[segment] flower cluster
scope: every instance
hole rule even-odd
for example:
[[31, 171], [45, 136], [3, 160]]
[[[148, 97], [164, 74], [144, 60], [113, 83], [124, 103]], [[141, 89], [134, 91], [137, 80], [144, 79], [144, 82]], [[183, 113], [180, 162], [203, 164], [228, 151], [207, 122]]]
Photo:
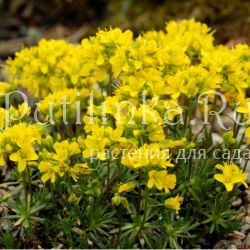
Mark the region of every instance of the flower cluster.
[[56, 179], [57, 175], [62, 176], [67, 175], [71, 176], [74, 181], [77, 181], [80, 176], [88, 175], [91, 172], [87, 164], [83, 162], [79, 162], [75, 159], [81, 152], [80, 148], [77, 142], [70, 142], [67, 140], [55, 143], [50, 151], [45, 149], [40, 155], [42, 160], [37, 168], [44, 174], [41, 178], [43, 182], [45, 182], [50, 179], [53, 184]]
[[21, 123], [7, 129], [2, 133], [0, 135], [1, 148], [0, 155], [0, 166], [4, 166], [8, 161], [16, 163], [19, 172], [23, 172], [26, 168], [28, 164], [38, 159], [38, 155], [36, 151], [38, 146], [41, 142], [41, 136], [39, 128], [35, 125], [29, 125], [25, 123]]
[[87, 107], [86, 101], [88, 94], [88, 90], [86, 89], [79, 91], [75, 89], [66, 89], [50, 94], [43, 99], [38, 105], [38, 111], [41, 116], [43, 116], [43, 121], [46, 122], [50, 119], [52, 123], [59, 125], [64, 122], [65, 123], [76, 123], [77, 121], [77, 117], [81, 115], [81, 110]]

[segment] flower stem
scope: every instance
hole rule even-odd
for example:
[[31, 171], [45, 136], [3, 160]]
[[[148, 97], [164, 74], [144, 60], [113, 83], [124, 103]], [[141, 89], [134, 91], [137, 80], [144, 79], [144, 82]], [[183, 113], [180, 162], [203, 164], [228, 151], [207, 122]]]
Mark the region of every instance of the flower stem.
[[26, 208], [30, 207], [29, 206], [28, 196], [27, 181], [26, 176], [27, 170], [25, 170], [25, 172], [24, 170], [22, 174], [23, 184], [24, 190], [25, 200]]

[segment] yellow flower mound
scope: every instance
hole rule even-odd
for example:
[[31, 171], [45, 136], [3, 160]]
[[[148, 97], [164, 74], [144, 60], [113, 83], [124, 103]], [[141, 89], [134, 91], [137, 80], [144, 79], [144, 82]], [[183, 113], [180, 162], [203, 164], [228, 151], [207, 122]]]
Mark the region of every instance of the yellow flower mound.
[[[34, 110], [29, 108], [21, 120], [17, 121], [12, 117], [20, 117], [26, 104], [11, 106], [8, 110], [0, 107], [0, 130], [6, 126], [6, 114], [13, 118], [10, 122], [10, 127], [0, 133], [0, 166], [15, 166], [20, 173], [29, 174], [29, 166], [35, 167], [41, 178], [42, 183], [58, 183], [62, 180], [71, 187], [69, 198], [72, 202], [84, 198], [74, 194], [73, 190], [86, 176], [84, 195], [92, 192], [101, 193], [99, 186], [92, 189], [90, 181], [103, 181], [105, 192], [109, 192], [110, 185], [116, 191], [111, 204], [129, 209], [129, 199], [124, 197], [129, 191], [132, 196], [140, 189], [140, 196], [146, 196], [151, 192], [150, 197], [156, 192], [163, 191], [162, 195], [166, 195], [161, 205], [179, 212], [183, 198], [178, 196], [176, 186], [191, 190], [192, 184], [178, 185], [178, 174], [181, 167], [174, 164], [174, 159], [179, 149], [189, 149], [198, 147], [192, 137], [192, 131], [187, 131], [188, 127], [167, 126], [166, 120], [174, 122], [184, 116], [188, 119], [192, 114], [192, 109], [189, 115], [188, 105], [203, 92], [219, 91], [225, 95], [230, 106], [235, 108], [240, 101], [237, 111], [244, 119], [250, 108], [246, 92], [250, 85], [250, 47], [245, 44], [231, 48], [213, 45], [213, 32], [205, 25], [192, 19], [179, 22], [172, 21], [167, 23], [165, 31], [148, 31], [135, 38], [131, 30], [123, 31], [119, 28], [100, 30], [93, 36], [83, 39], [80, 44], [72, 44], [63, 40], [42, 40], [34, 47], [24, 49], [16, 54], [14, 58], [8, 60], [6, 68], [9, 73], [11, 84], [0, 82], [0, 93], [5, 94], [13, 88], [23, 87], [38, 101], [37, 109], [44, 122], [53, 121], [49, 129], [32, 124], [31, 114]], [[247, 177], [236, 164], [215, 165], [222, 173], [211, 174], [213, 185], [216, 181], [223, 183], [227, 191], [231, 191], [237, 182], [247, 186], [246, 181]], [[233, 132], [226, 135], [224, 140], [229, 145], [236, 143]], [[62, 101], [67, 103], [67, 128], [63, 127], [64, 111]], [[250, 142], [250, 129], [247, 124], [246, 134], [247, 142]], [[79, 124], [77, 107], [82, 111], [80, 118], [85, 124]], [[120, 178], [109, 180], [119, 173], [125, 174]], [[100, 175], [96, 174], [101, 168], [105, 169]], [[215, 98], [212, 94], [209, 99], [212, 103]], [[190, 182], [199, 178], [190, 178]], [[88, 99], [93, 93], [93, 100]], [[191, 175], [194, 171], [186, 171]], [[191, 167], [188, 162], [185, 167]], [[174, 156], [169, 154], [169, 149]]]

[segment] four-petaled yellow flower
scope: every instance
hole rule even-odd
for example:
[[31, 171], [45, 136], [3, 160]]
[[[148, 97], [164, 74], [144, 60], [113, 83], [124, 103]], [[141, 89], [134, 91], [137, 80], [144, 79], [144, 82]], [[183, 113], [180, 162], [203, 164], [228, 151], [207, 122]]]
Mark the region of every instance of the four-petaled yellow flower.
[[59, 166], [56, 165], [56, 166], [53, 165], [49, 162], [42, 161], [39, 165], [38, 169], [42, 172], [44, 172], [43, 176], [41, 178], [42, 182], [44, 183], [50, 179], [51, 183], [54, 183], [56, 179], [56, 174], [58, 174], [60, 170], [59, 171]]
[[149, 179], [147, 183], [147, 187], [151, 189], [154, 185], [159, 190], [160, 190], [164, 189], [167, 194], [169, 191], [169, 189], [174, 189], [176, 184], [176, 176], [172, 174], [168, 174], [167, 171], [163, 170], [164, 171], [157, 171], [153, 170], [149, 172]]
[[181, 203], [183, 199], [181, 196], [180, 198], [178, 194], [176, 197], [172, 197], [165, 200], [164, 205], [168, 208], [175, 210], [176, 210], [176, 214], [180, 213], [179, 212]]
[[10, 158], [10, 160], [18, 163], [18, 170], [19, 172], [23, 172], [25, 169], [28, 161], [34, 161], [38, 159], [38, 157], [32, 146], [28, 145], [27, 146], [23, 145], [21, 149], [20, 149], [16, 152], [12, 153], [9, 158]]
[[223, 183], [225, 185], [226, 189], [228, 192], [232, 191], [234, 184], [238, 183], [242, 183], [247, 189], [248, 186], [246, 182], [247, 178], [247, 175], [240, 170], [238, 166], [232, 163], [230, 164], [224, 163], [224, 165], [217, 164], [215, 167], [223, 172], [221, 173], [223, 174], [216, 174], [214, 175], [214, 179], [218, 181]]

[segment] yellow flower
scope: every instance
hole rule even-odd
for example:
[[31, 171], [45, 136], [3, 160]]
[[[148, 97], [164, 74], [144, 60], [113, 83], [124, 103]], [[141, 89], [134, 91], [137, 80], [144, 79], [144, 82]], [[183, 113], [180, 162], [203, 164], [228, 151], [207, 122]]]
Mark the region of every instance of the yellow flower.
[[120, 71], [128, 72], [129, 70], [128, 59], [126, 55], [126, 48], [118, 48], [115, 55], [112, 58], [111, 56], [110, 63], [111, 63], [113, 72], [115, 77], [120, 76], [118, 75], [122, 72]]
[[51, 183], [54, 183], [56, 179], [56, 174], [59, 173], [59, 166], [55, 166], [53, 165], [49, 162], [42, 161], [39, 165], [38, 168], [41, 172], [45, 172], [44, 173], [41, 179], [43, 183], [44, 183], [50, 179]]
[[210, 72], [218, 73], [221, 77], [223, 81], [221, 87], [220, 91], [225, 94], [228, 102], [237, 101], [238, 97], [244, 94], [246, 89], [249, 84], [247, 80], [247, 75], [244, 71], [241, 62], [238, 57], [238, 53], [233, 49], [231, 49], [225, 46], [217, 46], [211, 50], [204, 53], [202, 59], [202, 63], [205, 67], [209, 69], [209, 73]]
[[248, 99], [245, 99], [243, 103], [242, 103], [238, 106], [237, 111], [239, 113], [245, 114], [249, 114], [250, 110], [250, 98], [246, 98]]
[[173, 121], [175, 117], [183, 113], [183, 108], [178, 103], [173, 100], [159, 100], [158, 104], [156, 108], [159, 112], [160, 113], [165, 113], [164, 117], [165, 121]]
[[[53, 147], [55, 151], [55, 153], [51, 153], [50, 158], [56, 161], [57, 166], [58, 164], [59, 171], [60, 172], [58, 172], [61, 177], [63, 176], [70, 171], [71, 159], [72, 156], [77, 155], [81, 153], [81, 151], [77, 142], [70, 142], [67, 140], [63, 140], [65, 141], [57, 142], [55, 143]], [[76, 178], [76, 175], [73, 176]]]
[[25, 169], [28, 161], [34, 161], [38, 159], [38, 157], [34, 150], [32, 146], [28, 145], [23, 145], [21, 149], [20, 149], [16, 152], [11, 154], [9, 158], [10, 158], [10, 160], [18, 163], [18, 170], [19, 172], [23, 172]]
[[174, 165], [170, 162], [170, 158], [168, 150], [163, 150], [161, 149], [159, 144], [153, 143], [155, 144], [144, 144], [141, 148], [135, 149], [128, 149], [125, 153], [122, 158], [122, 164], [128, 167], [135, 169], [143, 167], [148, 167], [157, 166], [162, 168], [173, 167]]
[[101, 160], [105, 160], [107, 156], [106, 155], [105, 148], [112, 144], [111, 143], [110, 139], [106, 136], [105, 132], [105, 128], [102, 126], [103, 127], [98, 127], [95, 129], [93, 129], [93, 131], [92, 135], [87, 136], [87, 137], [85, 141], [86, 148], [83, 153], [83, 156], [86, 158], [96, 156]]
[[175, 210], [176, 210], [176, 214], [180, 213], [179, 212], [181, 203], [183, 199], [181, 196], [180, 198], [178, 194], [176, 197], [169, 198], [165, 200], [164, 205], [168, 208]]
[[232, 191], [234, 184], [238, 183], [242, 183], [247, 189], [248, 186], [246, 182], [247, 179], [247, 175], [244, 173], [242, 171], [238, 166], [232, 163], [230, 164], [224, 163], [224, 165], [217, 164], [215, 167], [223, 172], [221, 173], [223, 174], [216, 174], [214, 175], [214, 179], [218, 181], [223, 183], [225, 185], [226, 189], [228, 192]]
[[166, 93], [173, 96], [173, 98], [178, 98], [181, 93], [182, 93], [188, 97], [192, 97], [196, 95], [197, 93], [201, 93], [218, 88], [221, 81], [222, 81], [219, 75], [216, 74], [208, 71], [204, 68], [202, 66], [198, 65], [199, 66], [191, 66], [181, 71], [179, 71], [173, 76], [171, 76], [167, 77]]
[[127, 192], [129, 192], [133, 191], [136, 186], [137, 185], [133, 182], [129, 182], [125, 183], [119, 186], [118, 193]]
[[76, 89], [65, 89], [55, 92], [57, 93], [50, 94], [43, 99], [38, 105], [38, 110], [40, 115], [41, 113], [44, 117], [43, 120], [47, 121], [51, 119], [51, 123], [53, 122], [56, 124], [63, 124], [64, 120], [62, 119], [64, 119], [69, 123], [73, 123], [76, 121], [77, 117], [77, 103], [80, 103], [83, 107], [86, 103], [86, 99], [89, 91], [84, 88], [79, 91]]
[[88, 175], [91, 171], [91, 170], [86, 163], [82, 163], [81, 165], [80, 163], [75, 165], [73, 166], [75, 167], [71, 167], [69, 170], [69, 172], [71, 176], [75, 182], [79, 179], [80, 176]]
[[112, 47], [117, 45], [120, 46], [126, 47], [130, 45], [132, 42], [133, 37], [133, 33], [129, 30], [123, 32], [118, 28], [114, 28], [116, 29], [104, 30], [100, 30], [96, 35], [97, 38], [99, 39], [100, 43], [108, 47]]
[[29, 117], [30, 113], [30, 108], [26, 102], [25, 102], [17, 107], [19, 108], [17, 110], [16, 108], [12, 106], [11, 105], [9, 109], [5, 109], [0, 107], [0, 129], [4, 129], [8, 127], [12, 124], [18, 123], [22, 122]]
[[167, 150], [163, 150], [161, 149], [159, 144], [153, 143], [155, 144], [144, 144], [142, 148], [143, 151], [143, 148], [145, 152], [148, 156], [149, 160], [149, 166], [158, 166], [165, 169], [168, 167], [174, 167], [174, 163], [173, 165], [170, 161], [169, 151]]
[[67, 140], [65, 140], [61, 142], [57, 142], [54, 144], [54, 148], [56, 152], [56, 153], [53, 158], [59, 162], [64, 161], [68, 159], [73, 155], [79, 154], [81, 151], [78, 144], [75, 142], [70, 142]]
[[0, 95], [3, 95], [11, 91], [14, 86], [6, 82], [4, 82], [0, 81]]
[[176, 184], [176, 176], [172, 174], [167, 174], [167, 171], [157, 171], [153, 170], [149, 172], [149, 179], [147, 183], [147, 187], [151, 189], [154, 185], [159, 190], [160, 190], [164, 189], [167, 194], [169, 191], [169, 189], [174, 189]]
[[[130, 131], [132, 134], [134, 130], [135, 131], [134, 136], [138, 136], [139, 137], [140, 135], [148, 137], [149, 141], [153, 142], [157, 142], [163, 140], [164, 140], [165, 136], [164, 132], [163, 127], [164, 122], [160, 115], [157, 111], [145, 104], [136, 109], [134, 108], [130, 110], [129, 109], [125, 115], [121, 117], [121, 121], [118, 121], [124, 126], [124, 130], [126, 131]], [[139, 134], [138, 132], [139, 129]]]
[[13, 126], [14, 127], [9, 127], [3, 131], [0, 135], [0, 166], [6, 165], [6, 160], [9, 159], [13, 161], [18, 163], [18, 168], [21, 173], [25, 169], [27, 161], [37, 160], [37, 156], [34, 150], [34, 146], [40, 144], [41, 140], [41, 136], [39, 126], [33, 125], [29, 125], [25, 123], [20, 123]]
[[166, 44], [173, 44], [173, 42], [175, 46], [181, 50], [185, 50], [189, 57], [201, 57], [201, 52], [206, 51], [212, 48], [213, 37], [210, 32], [210, 28], [208, 28], [206, 24], [204, 24], [197, 22], [193, 19], [190, 20], [184, 20], [178, 23], [174, 21], [169, 22], [166, 27], [167, 32], [166, 39]]
[[54, 85], [51, 80], [54, 78], [61, 79], [60, 83], [61, 88], [66, 87], [63, 83], [68, 80], [65, 78], [63, 72], [58, 66], [64, 58], [69, 54], [73, 54], [73, 51], [77, 53], [77, 46], [70, 44], [63, 40], [48, 40], [42, 39], [37, 46], [30, 48], [26, 48], [19, 52], [17, 52], [14, 59], [9, 59], [7, 62], [7, 69], [10, 74], [10, 81], [14, 83], [15, 85], [22, 84], [22, 86], [26, 88], [33, 94], [38, 97], [44, 97], [49, 93], [54, 90]]
[[100, 159], [101, 160], [106, 160], [108, 156], [107, 154], [107, 150], [111, 148], [112, 149], [117, 149], [117, 153], [119, 154], [119, 149], [121, 145], [128, 143], [127, 139], [123, 137], [122, 136], [123, 132], [123, 128], [118, 128], [114, 129], [111, 127], [107, 127], [95, 125], [92, 125], [92, 134], [87, 136], [85, 140], [85, 144], [86, 148], [83, 152], [83, 157], [87, 158], [92, 157], [96, 157]]
[[122, 164], [126, 166], [131, 168], [136, 169], [144, 167], [147, 167], [149, 164], [149, 158], [146, 153], [146, 152], [141, 153], [141, 149], [128, 149], [125, 153], [122, 158]]

